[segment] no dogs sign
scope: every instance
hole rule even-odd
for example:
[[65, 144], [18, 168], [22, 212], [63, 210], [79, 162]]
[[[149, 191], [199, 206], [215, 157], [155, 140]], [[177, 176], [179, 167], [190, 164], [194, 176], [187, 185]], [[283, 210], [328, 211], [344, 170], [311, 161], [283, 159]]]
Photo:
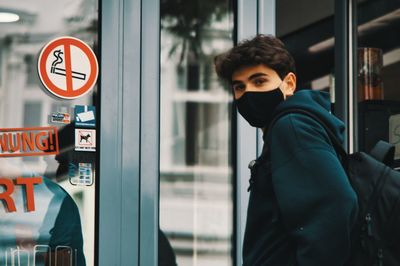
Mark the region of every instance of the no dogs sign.
[[45, 88], [51, 93], [61, 98], [68, 99], [75, 99], [89, 92], [95, 84], [98, 76], [98, 65], [96, 57], [93, 51], [87, 44], [80, 40], [72, 37], [60, 37], [49, 42], [41, 51], [38, 61], [38, 70], [40, 78]]

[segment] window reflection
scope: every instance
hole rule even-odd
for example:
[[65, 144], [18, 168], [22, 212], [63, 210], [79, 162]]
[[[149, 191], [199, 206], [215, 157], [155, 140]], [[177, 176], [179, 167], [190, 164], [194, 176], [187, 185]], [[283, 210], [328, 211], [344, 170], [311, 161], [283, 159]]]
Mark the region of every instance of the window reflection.
[[[95, 186], [74, 186], [65, 175], [69, 160], [79, 157], [79, 162], [95, 163], [95, 153], [88, 155], [74, 151], [73, 141], [66, 141], [74, 136], [71, 130], [64, 135], [74, 123], [58, 124], [51, 124], [49, 117], [57, 112], [73, 114], [74, 105], [95, 105], [96, 93], [90, 93], [76, 100], [65, 101], [45, 93], [39, 80], [37, 70], [37, 58], [42, 47], [52, 39], [63, 36], [71, 36], [81, 39], [96, 51], [97, 43], [98, 0], [62, 0], [58, 1], [46, 0], [21, 0], [19, 1], [0, 1], [0, 12], [5, 11], [18, 14], [19, 20], [8, 23], [0, 22], [0, 129], [54, 126], [58, 129], [61, 153], [57, 156], [51, 155], [39, 156], [0, 158], [0, 177], [6, 177], [14, 182], [19, 177], [28, 178], [41, 177], [42, 183], [34, 185], [35, 211], [27, 211], [26, 206], [28, 201], [25, 195], [26, 191], [21, 185], [16, 185], [12, 196], [16, 206], [16, 212], [7, 212], [3, 199], [0, 204], [0, 265], [94, 265], [95, 199]], [[1, 184], [0, 195], [7, 189]]]
[[[233, 15], [231, 1], [226, 0], [212, 1], [191, 1], [163, 0], [161, 4], [161, 111], [160, 206], [160, 227], [173, 249], [178, 265], [232, 265], [231, 251], [232, 247], [231, 241], [233, 228], [232, 169], [230, 159], [231, 124], [230, 93], [218, 80], [213, 68], [213, 57], [233, 46]], [[160, 260], [164, 250], [160, 250]], [[163, 265], [161, 259], [158, 264]]]
[[358, 114], [355, 120], [358, 126], [357, 141], [360, 150], [369, 152], [378, 140], [384, 140], [390, 142], [396, 146], [395, 167], [400, 167], [400, 92], [398, 86], [400, 82], [400, 34], [400, 5], [399, 1], [387, 0], [365, 0], [363, 1], [357, 1], [357, 42], [358, 46], [355, 50], [357, 54], [357, 78], [357, 85], [355, 89], [355, 97], [358, 108]]

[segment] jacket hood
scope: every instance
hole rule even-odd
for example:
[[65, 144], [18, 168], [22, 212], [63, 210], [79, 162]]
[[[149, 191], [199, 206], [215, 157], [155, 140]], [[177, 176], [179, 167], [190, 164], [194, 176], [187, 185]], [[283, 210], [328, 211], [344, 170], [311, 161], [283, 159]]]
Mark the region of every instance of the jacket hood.
[[340, 142], [343, 143], [344, 137], [344, 130], [345, 128], [344, 123], [331, 113], [331, 105], [329, 93], [320, 91], [308, 90], [299, 90], [294, 95], [289, 97], [284, 101], [276, 108], [275, 113], [290, 109], [296, 108], [306, 110], [314, 114], [320, 118], [330, 129], [335, 135]]

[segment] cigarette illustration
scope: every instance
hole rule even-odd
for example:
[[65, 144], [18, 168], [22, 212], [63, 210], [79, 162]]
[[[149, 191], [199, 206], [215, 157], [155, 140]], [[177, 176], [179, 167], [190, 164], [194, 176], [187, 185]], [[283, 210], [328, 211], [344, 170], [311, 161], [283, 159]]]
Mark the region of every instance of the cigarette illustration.
[[[53, 53], [53, 54], [56, 58], [52, 63], [51, 70], [50, 72], [54, 74], [66, 76], [66, 69], [55, 67], [59, 64], [63, 62], [63, 60], [61, 56], [61, 55], [65, 54], [60, 50], [55, 50]], [[72, 78], [83, 80], [87, 79], [86, 78], [86, 74], [84, 73], [73, 71], [72, 72]]]

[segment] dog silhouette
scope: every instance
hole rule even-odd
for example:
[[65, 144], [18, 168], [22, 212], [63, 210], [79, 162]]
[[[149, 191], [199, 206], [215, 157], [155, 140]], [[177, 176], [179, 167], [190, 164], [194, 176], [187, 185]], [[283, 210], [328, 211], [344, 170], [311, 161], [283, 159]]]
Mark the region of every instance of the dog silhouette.
[[84, 139], [86, 143], [88, 143], [90, 138], [91, 138], [91, 135], [89, 134], [85, 135], [80, 135], [80, 142], [81, 144]]

